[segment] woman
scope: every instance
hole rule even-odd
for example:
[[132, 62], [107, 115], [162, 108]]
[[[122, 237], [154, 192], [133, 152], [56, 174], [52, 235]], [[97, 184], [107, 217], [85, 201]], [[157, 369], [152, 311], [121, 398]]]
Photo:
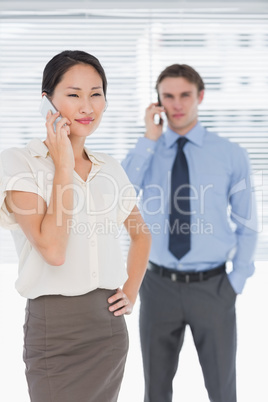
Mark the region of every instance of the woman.
[[[103, 68], [95, 57], [82, 51], [65, 51], [52, 58], [43, 71], [42, 96], [47, 96], [60, 113], [48, 112], [46, 122], [47, 136], [44, 142], [34, 138], [24, 149], [14, 148], [8, 149], [1, 153], [0, 224], [12, 230], [19, 257], [19, 274], [16, 287], [20, 294], [28, 299], [26, 308], [24, 358], [31, 402], [116, 402], [122, 378], [128, 345], [124, 314], [131, 314], [146, 267], [150, 245], [150, 236], [136, 206], [135, 192], [120, 164], [106, 154], [92, 152], [84, 146], [86, 138], [96, 130], [105, 111], [107, 82]], [[126, 274], [120, 250], [118, 231], [123, 222], [131, 238]]]

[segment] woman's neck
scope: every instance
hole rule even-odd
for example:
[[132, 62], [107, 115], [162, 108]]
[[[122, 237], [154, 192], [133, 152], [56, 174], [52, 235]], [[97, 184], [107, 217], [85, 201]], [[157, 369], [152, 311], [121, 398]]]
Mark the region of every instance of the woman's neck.
[[78, 161], [87, 160], [88, 158], [86, 153], [84, 149], [85, 141], [85, 139], [83, 138], [77, 138], [69, 137], [72, 145], [74, 156], [75, 160]]

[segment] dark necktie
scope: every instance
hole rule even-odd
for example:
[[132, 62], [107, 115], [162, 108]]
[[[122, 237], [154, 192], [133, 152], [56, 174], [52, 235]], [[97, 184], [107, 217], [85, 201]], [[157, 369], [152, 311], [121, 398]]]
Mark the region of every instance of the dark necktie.
[[178, 148], [172, 169], [171, 179], [170, 208], [170, 222], [169, 245], [169, 249], [172, 254], [180, 260], [190, 249], [190, 204], [189, 195], [190, 191], [189, 186], [189, 173], [187, 161], [184, 153], [183, 148], [187, 140], [185, 137], [181, 137], [177, 142], [178, 144]]

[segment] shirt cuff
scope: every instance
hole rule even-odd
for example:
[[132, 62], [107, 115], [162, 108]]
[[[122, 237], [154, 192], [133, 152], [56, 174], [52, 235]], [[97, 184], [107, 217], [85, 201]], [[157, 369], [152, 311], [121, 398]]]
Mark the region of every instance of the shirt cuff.
[[232, 286], [234, 290], [237, 294], [241, 294], [244, 288], [247, 278], [251, 276], [254, 273], [255, 269], [253, 262], [246, 270], [245, 268], [245, 273], [241, 274], [241, 273], [234, 269], [228, 274], [228, 277]]

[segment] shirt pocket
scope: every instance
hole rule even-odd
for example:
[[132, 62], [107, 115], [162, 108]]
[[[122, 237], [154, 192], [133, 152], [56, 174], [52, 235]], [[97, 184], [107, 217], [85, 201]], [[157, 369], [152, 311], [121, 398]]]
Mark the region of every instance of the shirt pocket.
[[208, 214], [213, 211], [215, 212], [218, 210], [225, 213], [227, 212], [228, 204], [228, 177], [214, 174], [206, 174], [203, 179], [199, 186], [198, 192], [198, 209], [201, 215]]
[[200, 187], [202, 189], [203, 193], [210, 192], [208, 193], [213, 193], [217, 195], [226, 195], [228, 191], [228, 178], [225, 176], [213, 174], [210, 174], [205, 176]]

